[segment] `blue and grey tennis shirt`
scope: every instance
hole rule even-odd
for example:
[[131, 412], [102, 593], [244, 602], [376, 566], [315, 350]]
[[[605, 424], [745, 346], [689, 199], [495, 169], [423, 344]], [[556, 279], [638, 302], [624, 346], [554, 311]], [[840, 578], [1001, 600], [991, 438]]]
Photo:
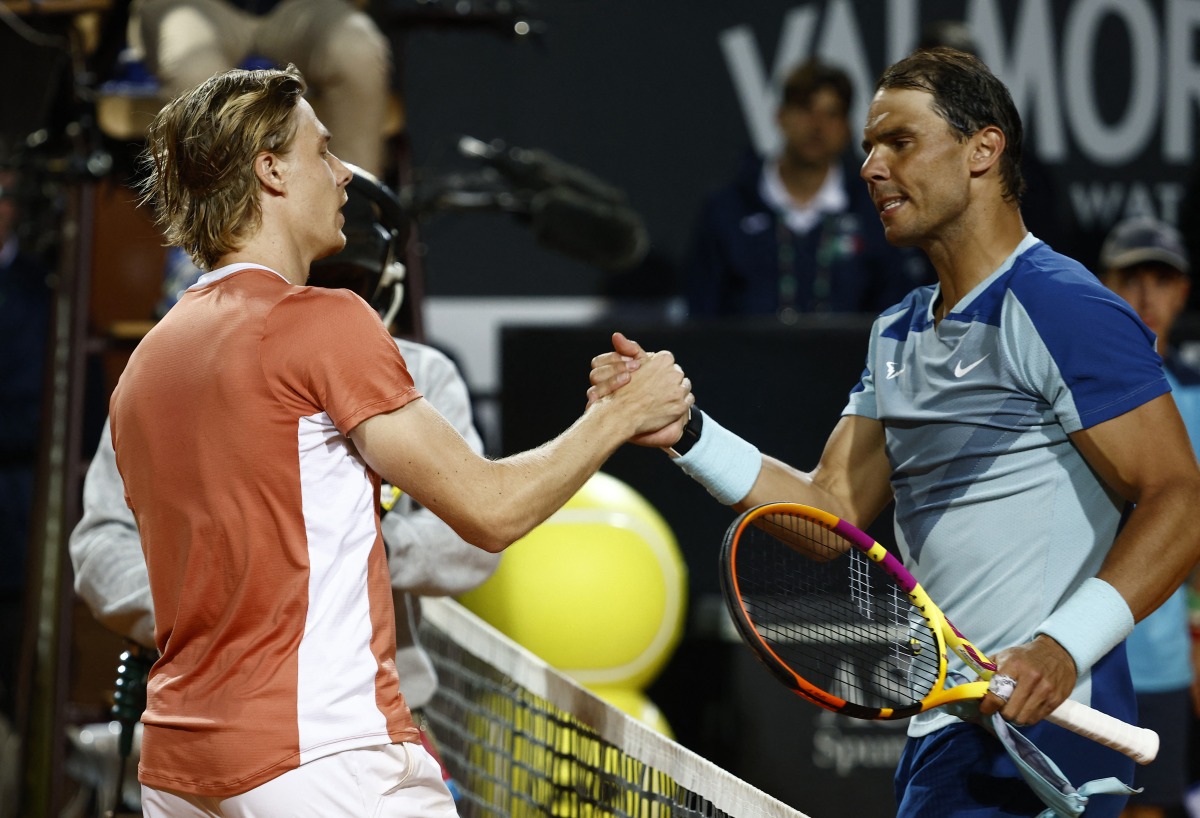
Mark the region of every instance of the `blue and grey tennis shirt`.
[[[877, 419], [884, 424], [896, 503], [895, 532], [905, 563], [958, 628], [989, 654], [1031, 640], [1037, 628], [1071, 591], [1098, 571], [1115, 537], [1124, 504], [1088, 465], [1068, 435], [1110, 420], [1170, 390], [1151, 334], [1128, 304], [1104, 287], [1088, 270], [1028, 234], [1009, 258], [935, 326], [933, 308], [939, 294], [937, 285], [919, 288], [874, 322], [865, 371], [843, 413]], [[1122, 651], [1119, 661], [1103, 661], [1080, 679], [1073, 698], [1093, 705], [1093, 676], [1127, 673]], [[951, 718], [936, 711], [914, 718], [909, 734], [927, 734]], [[956, 657], [950, 667], [966, 672]]]

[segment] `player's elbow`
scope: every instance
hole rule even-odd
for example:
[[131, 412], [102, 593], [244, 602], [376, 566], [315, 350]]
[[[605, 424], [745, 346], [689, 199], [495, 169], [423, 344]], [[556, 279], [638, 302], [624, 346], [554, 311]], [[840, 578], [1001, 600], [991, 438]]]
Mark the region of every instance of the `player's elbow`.
[[458, 531], [464, 540], [477, 548], [492, 554], [499, 554], [519, 538], [506, 533], [503, 529], [485, 526]]
[[[1178, 515], [1187, 518], [1190, 530], [1197, 531], [1196, 523], [1200, 523], [1200, 469], [1189, 468], [1183, 470], [1149, 490], [1143, 491], [1136, 504], [1141, 506], [1150, 505], [1159, 505], [1162, 509], [1159, 514], [1166, 514], [1168, 509], [1176, 509]], [[1193, 537], [1194, 541], [1200, 544], [1200, 538]]]
[[479, 459], [484, 468], [474, 471], [464, 470], [462, 474], [476, 478], [460, 480], [458, 484], [424, 502], [466, 542], [492, 554], [501, 552], [545, 519], [550, 511], [535, 482], [507, 464]]
[[476, 515], [464, 525], [455, 527], [457, 532], [465, 541], [487, 552], [498, 554], [529, 532], [539, 521], [525, 509], [513, 504], [495, 504], [485, 512]]

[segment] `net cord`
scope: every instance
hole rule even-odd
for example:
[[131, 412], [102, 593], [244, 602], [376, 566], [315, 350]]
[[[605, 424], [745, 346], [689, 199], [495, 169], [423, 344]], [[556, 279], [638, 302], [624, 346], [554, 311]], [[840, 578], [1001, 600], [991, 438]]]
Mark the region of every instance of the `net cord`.
[[635, 759], [668, 776], [686, 789], [703, 797], [725, 813], [743, 818], [809, 818], [805, 814], [778, 800], [612, 706], [508, 637], [452, 599], [440, 597], [422, 598], [422, 617], [470, 653], [498, 670], [535, 695], [573, 715], [607, 741]]

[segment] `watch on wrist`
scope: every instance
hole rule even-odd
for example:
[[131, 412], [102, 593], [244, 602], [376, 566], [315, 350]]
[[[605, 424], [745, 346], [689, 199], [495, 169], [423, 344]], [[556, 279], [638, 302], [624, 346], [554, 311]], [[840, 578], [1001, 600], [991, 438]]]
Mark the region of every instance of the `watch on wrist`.
[[702, 432], [703, 415], [694, 405], [689, 411], [689, 416], [679, 440], [670, 447], [670, 452], [677, 457], [682, 456], [688, 452], [699, 439]]

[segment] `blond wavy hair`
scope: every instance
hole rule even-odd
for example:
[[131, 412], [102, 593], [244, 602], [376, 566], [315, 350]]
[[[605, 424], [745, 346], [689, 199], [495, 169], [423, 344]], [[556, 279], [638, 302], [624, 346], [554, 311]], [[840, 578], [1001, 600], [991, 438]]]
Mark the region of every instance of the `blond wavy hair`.
[[232, 70], [216, 75], [165, 105], [150, 125], [142, 164], [146, 174], [140, 185], [141, 202], [153, 206], [156, 222], [163, 232], [168, 245], [182, 247], [202, 269], [211, 270], [222, 256], [235, 249], [260, 226], [262, 215], [258, 199], [259, 183], [254, 170], [254, 159], [262, 152], [287, 153], [297, 132], [293, 113], [307, 86], [297, 68], [290, 64], [285, 70]]

